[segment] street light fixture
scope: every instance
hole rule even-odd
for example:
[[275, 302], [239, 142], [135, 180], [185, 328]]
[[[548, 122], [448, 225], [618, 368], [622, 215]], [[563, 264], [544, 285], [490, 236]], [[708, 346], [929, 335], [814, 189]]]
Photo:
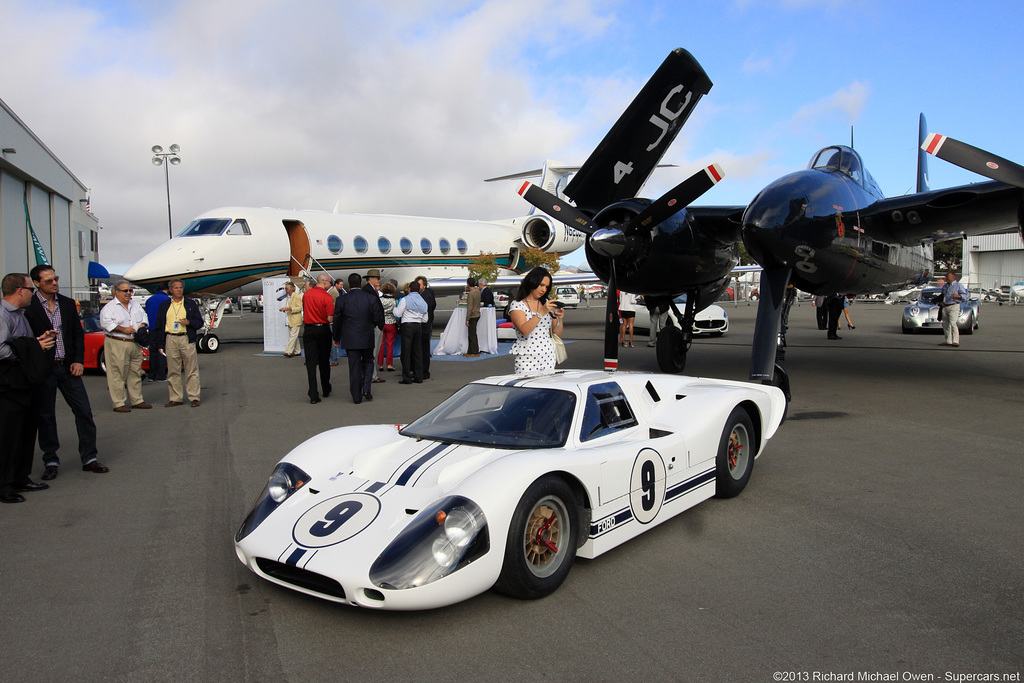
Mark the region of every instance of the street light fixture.
[[153, 155], [152, 162], [155, 166], [164, 166], [165, 174], [165, 181], [167, 196], [169, 237], [173, 239], [173, 233], [169, 185], [169, 165], [177, 165], [181, 163], [181, 159], [179, 155], [180, 147], [176, 144], [171, 144], [168, 152], [164, 152], [162, 146], [155, 144], [152, 148]]

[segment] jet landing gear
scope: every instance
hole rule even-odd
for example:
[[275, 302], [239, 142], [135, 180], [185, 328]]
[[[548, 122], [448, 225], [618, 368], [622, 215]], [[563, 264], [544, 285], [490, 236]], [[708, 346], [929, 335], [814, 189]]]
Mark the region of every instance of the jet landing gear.
[[[687, 353], [692, 343], [693, 333], [693, 323], [696, 311], [696, 292], [689, 292], [682, 315], [673, 301], [670, 306], [675, 316], [668, 316], [664, 327], [658, 334], [656, 345], [656, 354], [659, 368], [662, 372], [674, 374], [682, 372], [685, 367]], [[682, 329], [676, 327], [674, 320], [681, 321]]]
[[198, 336], [196, 343], [198, 352], [203, 353], [215, 353], [218, 351], [220, 344], [219, 339], [216, 334], [210, 333]]

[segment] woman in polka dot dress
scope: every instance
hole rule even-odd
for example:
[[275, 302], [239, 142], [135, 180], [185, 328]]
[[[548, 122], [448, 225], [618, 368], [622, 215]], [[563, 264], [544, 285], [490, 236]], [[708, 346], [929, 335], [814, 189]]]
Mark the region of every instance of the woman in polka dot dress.
[[515, 356], [515, 373], [525, 375], [549, 374], [554, 371], [556, 360], [554, 344], [551, 338], [552, 332], [562, 335], [564, 309], [557, 307], [553, 301], [548, 301], [547, 294], [551, 285], [551, 274], [545, 269], [537, 266], [523, 278], [514, 302], [510, 306], [510, 317], [516, 332], [516, 340], [510, 353]]

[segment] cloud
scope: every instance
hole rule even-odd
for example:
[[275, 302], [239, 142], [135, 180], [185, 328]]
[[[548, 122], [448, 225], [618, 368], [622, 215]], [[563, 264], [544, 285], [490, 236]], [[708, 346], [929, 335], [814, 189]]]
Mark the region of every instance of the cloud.
[[792, 61], [796, 54], [796, 48], [791, 42], [777, 47], [773, 54], [766, 56], [759, 57], [751, 56], [744, 61], [741, 67], [741, 71], [747, 74], [770, 73], [776, 73], [785, 69]]
[[855, 123], [864, 109], [867, 99], [870, 94], [870, 85], [860, 81], [855, 82], [818, 101], [801, 107], [794, 116], [792, 122], [793, 126], [799, 128], [808, 128], [823, 119], [833, 119], [837, 117], [850, 124]]
[[296, 5], [275, 0], [184, 0], [113, 15], [116, 5], [54, 2], [38, 4], [0, 0], [6, 36], [0, 48], [0, 75], [6, 102], [92, 191], [93, 209], [101, 221], [101, 260], [128, 264], [168, 237], [164, 170], [150, 165], [150, 146], [180, 144], [182, 163], [168, 171], [175, 233], [193, 216], [219, 206], [243, 205], [330, 209], [340, 201], [340, 210], [487, 219], [514, 216], [527, 211], [511, 185], [483, 184], [483, 178], [535, 168], [543, 159], [573, 151], [583, 130], [573, 112], [564, 112], [539, 96], [529, 73], [536, 61], [600, 36], [608, 27], [616, 3], [575, 0], [550, 8], [543, 0], [429, 3], [400, 0], [358, 4], [317, 1]]

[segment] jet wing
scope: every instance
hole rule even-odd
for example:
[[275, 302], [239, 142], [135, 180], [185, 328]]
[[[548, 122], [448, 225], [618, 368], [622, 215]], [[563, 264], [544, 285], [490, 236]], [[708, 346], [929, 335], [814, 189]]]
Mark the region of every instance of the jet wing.
[[1020, 209], [1024, 193], [1021, 189], [998, 181], [985, 182], [884, 199], [875, 203], [863, 220], [875, 221], [899, 243], [909, 245], [945, 240], [962, 234], [975, 235], [999, 233], [1020, 230]]
[[712, 83], [698, 62], [686, 50], [676, 49], [671, 53], [639, 93], [566, 187], [564, 192], [581, 210], [592, 215], [609, 204], [637, 196], [650, 175], [702, 96], [711, 90]]

